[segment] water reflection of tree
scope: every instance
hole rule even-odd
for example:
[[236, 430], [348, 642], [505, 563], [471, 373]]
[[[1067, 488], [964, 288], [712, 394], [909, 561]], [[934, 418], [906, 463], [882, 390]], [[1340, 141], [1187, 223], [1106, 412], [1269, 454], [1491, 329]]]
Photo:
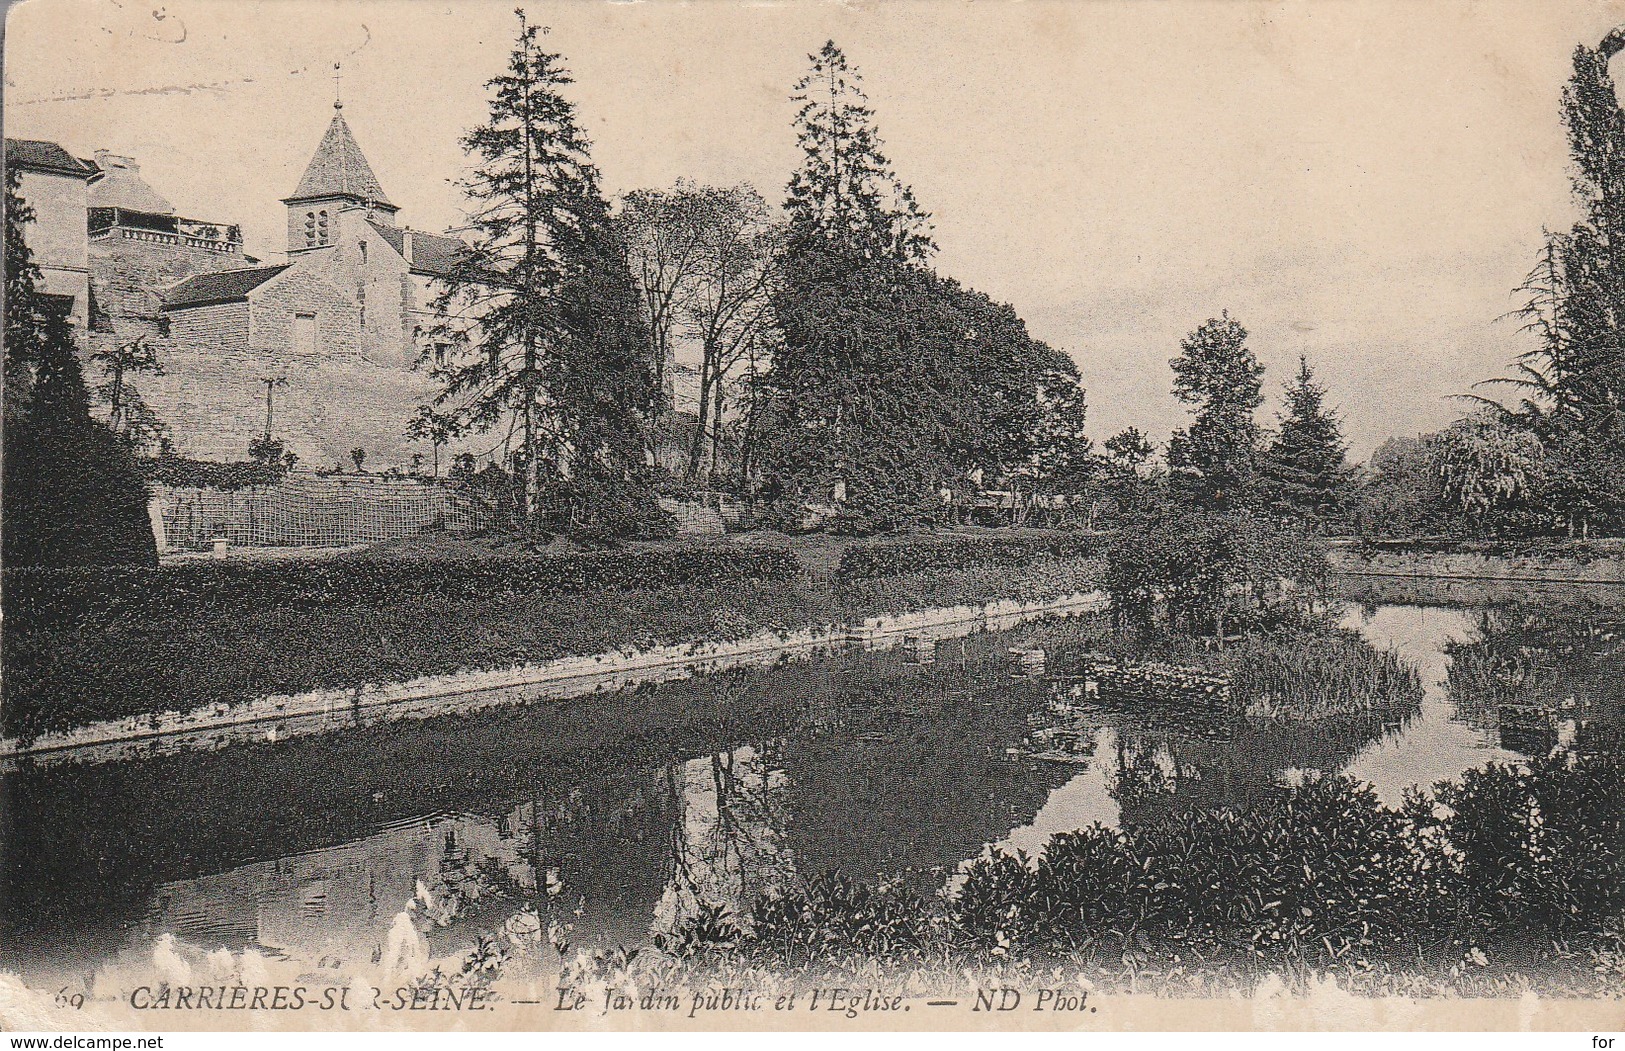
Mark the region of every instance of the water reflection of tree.
[[741, 917], [758, 896], [783, 888], [794, 873], [794, 863], [784, 834], [790, 811], [789, 785], [780, 765], [777, 742], [773, 741], [712, 753], [694, 760], [673, 762], [665, 768], [665, 786], [675, 817], [669, 828], [668, 879], [654, 915], [656, 933], [670, 932], [708, 907]]
[[1491, 730], [1500, 729], [1501, 706], [1531, 707], [1550, 711], [1573, 710], [1578, 718], [1616, 726], [1625, 722], [1625, 619], [1619, 615], [1555, 610], [1539, 606], [1511, 606], [1489, 609], [1480, 613], [1477, 640], [1449, 646], [1451, 663], [1446, 684], [1458, 714], [1472, 725]]
[[872, 679], [863, 668], [846, 669], [831, 684], [831, 709], [844, 714], [821, 733], [796, 736], [785, 741], [785, 766], [797, 789], [797, 805], [789, 831], [803, 876], [835, 869], [861, 879], [896, 879], [927, 894], [941, 887], [945, 872], [1034, 817], [1052, 790], [1069, 779], [1071, 771], [1060, 767], [1040, 767], [1006, 756], [1006, 748], [1026, 736], [1028, 715], [1043, 704], [1044, 682], [1010, 677], [1000, 654], [962, 664], [937, 663], [898, 690], [897, 683]]
[[1260, 804], [1291, 772], [1335, 773], [1371, 744], [1400, 729], [1404, 713], [1362, 714], [1306, 721], [1248, 719], [1187, 712], [1182, 725], [1170, 725], [1167, 716], [1153, 721], [1140, 716], [1119, 716], [1113, 720], [1117, 731], [1111, 792], [1119, 805], [1124, 826], [1155, 824], [1191, 811], [1227, 808], [1241, 811]]

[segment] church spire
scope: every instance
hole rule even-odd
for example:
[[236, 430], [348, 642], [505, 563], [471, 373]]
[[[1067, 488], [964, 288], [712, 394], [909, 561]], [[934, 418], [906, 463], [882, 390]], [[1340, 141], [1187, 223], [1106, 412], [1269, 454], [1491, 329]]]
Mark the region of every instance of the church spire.
[[335, 65], [335, 88], [334, 115], [295, 191], [284, 203], [291, 203], [336, 198], [395, 211], [385, 194], [343, 116], [343, 104], [337, 93], [337, 65]]

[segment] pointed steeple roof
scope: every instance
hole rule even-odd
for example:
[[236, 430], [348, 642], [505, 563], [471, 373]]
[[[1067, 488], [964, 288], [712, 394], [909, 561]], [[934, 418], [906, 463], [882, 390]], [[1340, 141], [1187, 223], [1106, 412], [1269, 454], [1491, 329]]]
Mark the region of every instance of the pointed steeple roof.
[[346, 197], [361, 202], [370, 202], [393, 209], [343, 117], [341, 103], [334, 102], [335, 114], [328, 128], [293, 195], [284, 200], [288, 202], [327, 197]]

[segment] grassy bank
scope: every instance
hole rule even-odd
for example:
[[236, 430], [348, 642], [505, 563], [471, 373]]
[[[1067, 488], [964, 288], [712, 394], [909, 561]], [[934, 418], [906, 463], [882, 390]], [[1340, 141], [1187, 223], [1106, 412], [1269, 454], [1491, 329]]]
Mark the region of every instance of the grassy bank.
[[716, 544], [697, 549], [500, 559], [332, 560], [296, 567], [253, 565], [190, 567], [53, 580], [7, 576], [3, 731], [21, 738], [103, 720], [170, 710], [185, 711], [238, 703], [269, 694], [395, 682], [421, 676], [500, 668], [622, 648], [739, 638], [762, 631], [786, 631], [884, 613], [1013, 597], [1039, 599], [1092, 586], [1098, 567], [1086, 561], [1039, 561], [1020, 566], [953, 568], [825, 586], [812, 583], [783, 549]]

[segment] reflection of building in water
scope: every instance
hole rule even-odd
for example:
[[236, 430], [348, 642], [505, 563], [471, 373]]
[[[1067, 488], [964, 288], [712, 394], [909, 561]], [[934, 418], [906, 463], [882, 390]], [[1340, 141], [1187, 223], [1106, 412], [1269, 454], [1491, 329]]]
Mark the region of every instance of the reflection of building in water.
[[162, 886], [155, 895], [149, 925], [154, 933], [170, 932], [200, 948], [255, 946], [313, 962], [328, 958], [344, 963], [366, 963], [380, 954], [397, 915], [412, 901], [435, 951], [456, 951], [466, 941], [525, 905], [567, 916], [583, 899], [589, 909], [577, 922], [580, 940], [596, 944], [640, 943], [648, 935], [650, 915], [670, 877], [669, 853], [675, 814], [662, 769], [623, 772], [549, 796], [521, 802], [495, 816], [458, 815], [411, 820], [356, 841]]
[[493, 821], [468, 816], [413, 821], [364, 839], [314, 852], [251, 865], [160, 888], [153, 903], [154, 925], [202, 948], [255, 946], [313, 962], [330, 957], [344, 963], [368, 962], [380, 952], [394, 917], [419, 896], [419, 886], [438, 887], [472, 860], [494, 859], [517, 885], [535, 887], [527, 861], [517, 854], [518, 840]]

